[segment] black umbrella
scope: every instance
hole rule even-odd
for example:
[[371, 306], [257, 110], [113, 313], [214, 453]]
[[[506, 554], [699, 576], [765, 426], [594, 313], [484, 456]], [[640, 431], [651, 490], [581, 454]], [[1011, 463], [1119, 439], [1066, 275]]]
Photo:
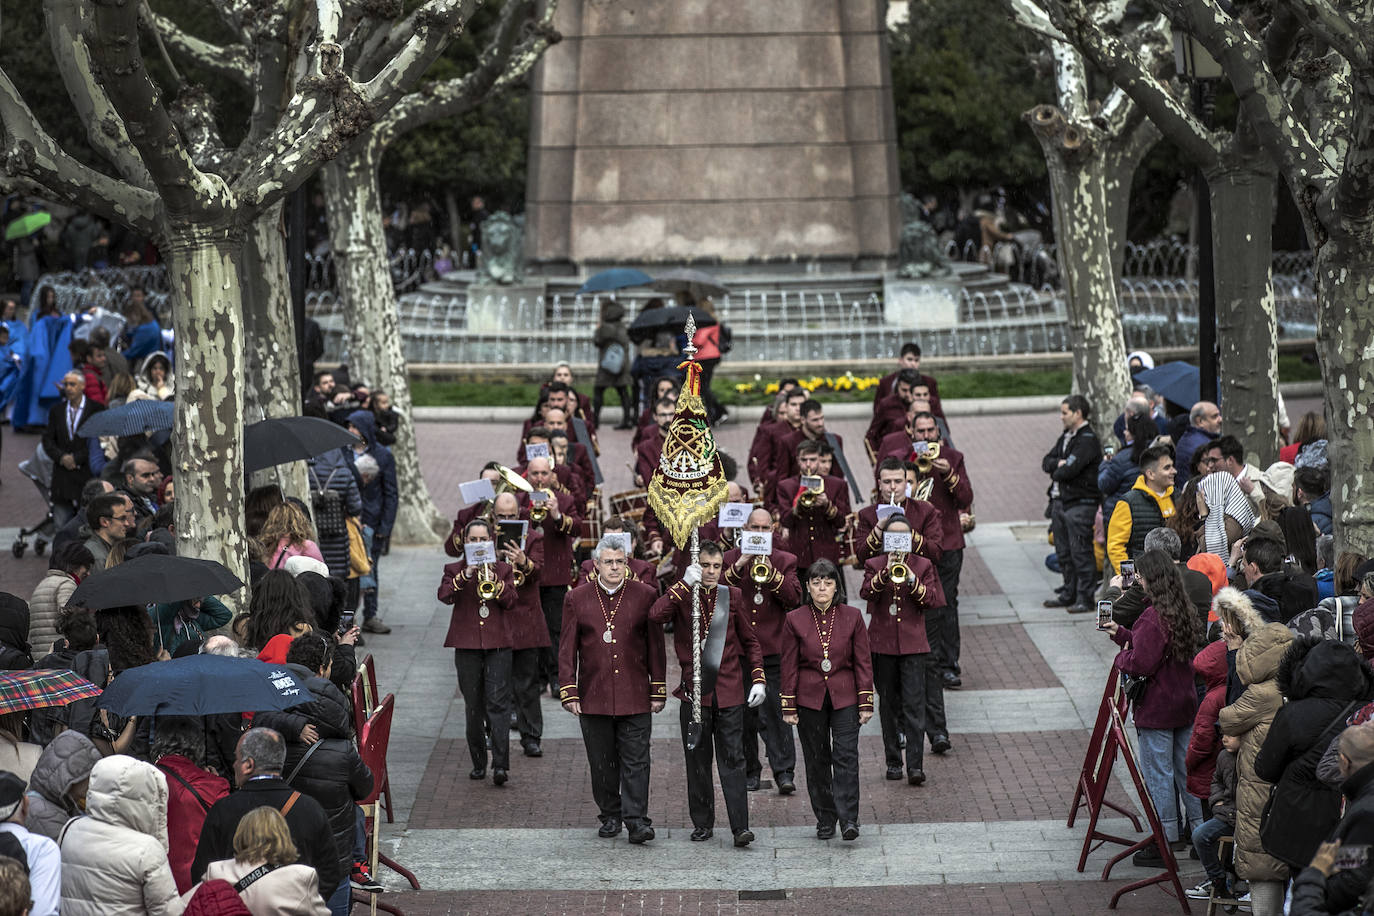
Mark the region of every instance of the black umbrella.
[[724, 296], [729, 294], [729, 289], [713, 276], [697, 270], [682, 268], [667, 272], [656, 277], [653, 283], [653, 288], [660, 291], [679, 292], [686, 292], [695, 299]]
[[628, 334], [632, 342], [641, 343], [650, 340], [661, 331], [667, 330], [675, 335], [684, 333], [684, 329], [689, 313], [694, 319], [698, 328], [716, 325], [718, 321], [699, 307], [668, 306], [641, 311], [628, 328]]
[[312, 458], [338, 448], [358, 444], [361, 440], [346, 429], [331, 421], [319, 418], [299, 416], [264, 420], [247, 426], [244, 431], [246, 470], [250, 472], [285, 463]]
[[146, 554], [93, 574], [79, 585], [68, 600], [69, 604], [88, 608], [92, 610], [124, 606], [140, 606], [151, 603], [168, 603], [234, 592], [244, 587], [244, 583], [224, 566], [214, 561], [161, 554]]
[[208, 655], [192, 655], [177, 659], [129, 668], [120, 674], [105, 690], [95, 705], [123, 716], [154, 716], [177, 715], [201, 716], [240, 712], [288, 709], [315, 700], [314, 695], [284, 666], [268, 664], [258, 660]]

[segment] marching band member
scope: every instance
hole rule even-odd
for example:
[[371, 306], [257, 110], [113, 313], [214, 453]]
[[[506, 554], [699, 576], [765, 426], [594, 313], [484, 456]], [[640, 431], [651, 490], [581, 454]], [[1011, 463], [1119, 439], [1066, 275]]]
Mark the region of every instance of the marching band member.
[[544, 491], [550, 496], [541, 506], [535, 506], [529, 493], [521, 493], [521, 516], [530, 520], [532, 529], [540, 529], [544, 536], [545, 562], [539, 577], [541, 602], [552, 646], [544, 653], [540, 671], [552, 686], [556, 688], [558, 639], [564, 597], [573, 581], [573, 553], [581, 528], [581, 511], [571, 494], [554, 492], [556, 479], [548, 458], [535, 458], [528, 462], [525, 478], [534, 489]]
[[865, 439], [869, 454], [876, 460], [879, 448], [884, 437], [903, 428], [912, 398], [912, 388], [920, 382], [920, 374], [913, 369], [903, 369], [898, 372], [893, 385], [892, 393], [875, 402], [874, 407], [874, 417], [866, 434]]
[[[466, 737], [473, 765], [469, 777], [474, 780], [485, 779], [487, 760], [486, 736], [490, 732], [493, 785], [502, 786], [507, 782], [509, 765], [509, 720], [512, 700], [511, 689], [512, 651], [506, 616], [516, 600], [512, 567], [502, 560], [472, 567], [464, 559], [445, 565], [437, 600], [454, 606], [444, 646], [454, 648], [457, 676], [465, 707]], [[492, 542], [491, 526], [485, 519], [468, 522], [464, 536], [466, 545]]]
[[806, 769], [808, 791], [817, 823], [817, 838], [833, 839], [838, 819], [843, 840], [851, 841], [859, 837], [859, 807], [858, 744], [859, 730], [873, 715], [873, 677], [870, 644], [861, 613], [854, 607], [838, 603], [840, 572], [829, 560], [819, 560], [807, 571], [808, 602], [788, 613], [782, 641], [782, 700], [783, 722], [797, 726]]
[[[896, 458], [885, 458], [878, 466], [879, 500], [881, 504], [902, 506], [902, 513], [911, 525], [913, 536], [913, 552], [921, 555], [937, 564], [943, 552], [943, 530], [939, 512], [927, 501], [910, 498], [907, 494], [907, 480], [903, 461]], [[856, 539], [857, 557], [861, 564], [882, 552], [882, 526], [878, 523], [877, 504], [866, 507], [859, 512], [856, 521]]]
[[599, 837], [614, 838], [627, 826], [629, 843], [641, 844], [655, 838], [647, 811], [649, 794], [651, 714], [662, 711], [666, 702], [666, 657], [661, 627], [651, 622], [648, 614], [658, 595], [649, 585], [626, 580], [626, 559], [618, 541], [602, 539], [593, 552], [597, 568], [597, 581], [579, 586], [567, 594], [562, 615], [562, 632], [559, 644], [560, 702], [569, 712], [578, 717], [590, 766], [593, 797], [599, 809]]
[[767, 505], [775, 500], [775, 486], [782, 474], [774, 465], [777, 450], [783, 447], [781, 443], [801, 429], [801, 404], [810, 397], [804, 388], [796, 387], [789, 391], [780, 403], [778, 420], [762, 430], [762, 440], [756, 438], [757, 453], [752, 448], [749, 456], [751, 481]]
[[[648, 560], [639, 559], [635, 554], [641, 546], [641, 538], [639, 530], [632, 521], [620, 516], [611, 516], [601, 524], [602, 534], [627, 533], [631, 536], [632, 549], [627, 559], [628, 569], [627, 575], [630, 579], [658, 588], [656, 565]], [[579, 585], [595, 580], [596, 571], [594, 559], [589, 558], [581, 563], [578, 582]]]
[[[540, 674], [540, 658], [551, 642], [540, 599], [539, 576], [544, 564], [544, 538], [541, 531], [531, 528], [526, 534], [524, 549], [514, 542], [502, 545], [498, 536], [498, 557], [512, 567], [516, 598], [506, 617], [511, 640], [512, 656], [511, 678], [514, 710], [523, 753], [529, 757], [540, 757], [543, 720], [540, 699], [544, 682]], [[512, 492], [498, 494], [493, 505], [495, 523], [499, 526], [502, 521], [520, 521], [519, 501]]]
[[663, 447], [664, 436], [676, 412], [676, 401], [663, 398], [654, 404], [654, 416], [657, 426], [645, 432], [636, 448], [636, 458], [634, 468], [634, 481], [636, 486], [642, 488], [647, 487], [654, 470], [658, 465]]
[[793, 477], [777, 482], [779, 524], [789, 532], [788, 544], [796, 555], [799, 568], [805, 569], [818, 559], [826, 559], [838, 565], [843, 547], [836, 538], [842, 533], [850, 508], [848, 489], [844, 479], [819, 475], [819, 457], [821, 452], [830, 450], [827, 443], [805, 440], [797, 448], [797, 462], [803, 475], [819, 477], [821, 484], [819, 488], [801, 488], [801, 477]]
[[[463, 546], [466, 526], [471, 521], [488, 513], [492, 504], [490, 500], [483, 500], [464, 507], [457, 512], [452, 530], [444, 545], [445, 554], [455, 558], [464, 557]], [[492, 461], [484, 465], [478, 477], [491, 481], [494, 491], [501, 485], [500, 463]]]
[[[775, 440], [775, 448], [772, 454], [772, 471], [775, 477], [781, 479], [800, 475], [797, 448], [803, 441], [812, 441], [829, 445], [823, 406], [818, 400], [806, 399], [800, 405], [800, 426], [789, 435], [780, 440]], [[843, 437], [834, 433], [835, 445], [843, 450]]]

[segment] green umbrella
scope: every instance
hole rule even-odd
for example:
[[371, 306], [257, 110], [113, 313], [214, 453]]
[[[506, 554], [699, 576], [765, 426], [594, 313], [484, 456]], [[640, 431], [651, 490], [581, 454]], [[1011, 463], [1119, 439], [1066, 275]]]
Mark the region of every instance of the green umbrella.
[[40, 211], [27, 214], [9, 223], [5, 230], [5, 240], [9, 241], [30, 236], [50, 224], [52, 217], [48, 212]]

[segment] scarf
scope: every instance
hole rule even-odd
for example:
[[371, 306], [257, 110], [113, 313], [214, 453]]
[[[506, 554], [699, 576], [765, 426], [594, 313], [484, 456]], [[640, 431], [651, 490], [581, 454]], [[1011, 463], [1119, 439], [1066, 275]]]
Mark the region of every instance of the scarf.
[[1245, 533], [1253, 527], [1255, 520], [1250, 501], [1241, 490], [1234, 477], [1225, 472], [1216, 472], [1200, 479], [1198, 489], [1203, 495], [1208, 508], [1204, 529], [1204, 543], [1206, 552], [1214, 554], [1229, 562], [1229, 546], [1227, 540], [1225, 520], [1228, 516], [1236, 520]]

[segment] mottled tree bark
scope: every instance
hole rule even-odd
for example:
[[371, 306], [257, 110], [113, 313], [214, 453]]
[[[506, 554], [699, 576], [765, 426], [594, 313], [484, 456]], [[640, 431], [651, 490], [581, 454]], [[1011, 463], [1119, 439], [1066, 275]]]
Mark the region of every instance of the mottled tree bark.
[[1038, 106], [1026, 115], [1045, 153], [1052, 192], [1055, 233], [1068, 309], [1068, 321], [1073, 358], [1074, 390], [1089, 400], [1094, 422], [1100, 426], [1118, 413], [1131, 392], [1109, 232], [1107, 196], [1107, 162], [1088, 126], [1069, 124], [1062, 113], [1052, 106]]
[[[1274, 295], [1270, 277], [1272, 202], [1277, 177], [1273, 171], [1243, 166], [1207, 170], [1206, 176], [1212, 204], [1212, 238], [1217, 306], [1220, 393], [1224, 433], [1235, 436], [1245, 447], [1247, 462], [1263, 469], [1278, 458], [1277, 395], [1277, 327]], [[1228, 164], [1241, 157], [1227, 156]]]
[[351, 377], [388, 392], [401, 419], [392, 449], [396, 465], [400, 501], [391, 539], [398, 544], [438, 544], [450, 525], [436, 509], [421, 472], [415, 437], [413, 411], [399, 325], [398, 308], [388, 266], [378, 174], [382, 148], [376, 141], [356, 144], [322, 169], [333, 256], [348, 342]]
[[[241, 275], [243, 295], [246, 350], [245, 397], [245, 425], [265, 419], [299, 415], [302, 388], [284, 242], [283, 206], [279, 201], [251, 224], [244, 248]], [[308, 494], [308, 482], [304, 462], [296, 462], [254, 472], [249, 482], [254, 487], [276, 482], [285, 494], [304, 499]]]

